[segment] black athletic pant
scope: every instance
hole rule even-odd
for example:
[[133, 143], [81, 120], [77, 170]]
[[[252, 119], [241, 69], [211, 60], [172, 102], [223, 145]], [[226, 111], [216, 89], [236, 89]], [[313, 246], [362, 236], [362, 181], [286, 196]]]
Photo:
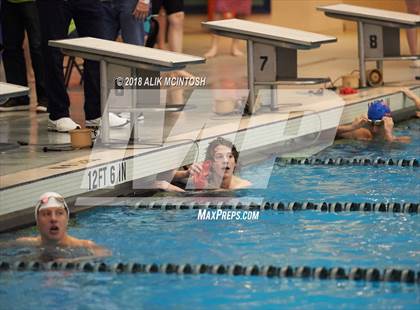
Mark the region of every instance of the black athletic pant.
[[[3, 36], [3, 42], [4, 48], [3, 57], [3, 61], [7, 82], [28, 87], [27, 74], [27, 70], [22, 45], [23, 45], [25, 30], [27, 32], [31, 58], [32, 66], [34, 71], [36, 87], [36, 93], [39, 101], [44, 101], [46, 97], [44, 79], [44, 65], [41, 47], [41, 33], [37, 8], [35, 2], [13, 3], [6, 1], [2, 1], [1, 16], [1, 21]], [[25, 101], [29, 104], [29, 96], [22, 96], [20, 99]]]
[[[100, 38], [104, 38], [103, 33], [103, 14], [100, 0], [36, 0], [41, 24], [42, 38], [42, 49], [45, 61], [45, 75], [46, 89], [49, 101], [48, 108], [51, 120], [56, 120], [60, 118], [69, 116], [69, 99], [64, 82], [63, 65], [63, 55], [58, 48], [48, 47], [48, 40], [57, 40], [67, 38], [68, 30], [71, 19], [74, 19], [79, 37], [85, 37], [86, 36]], [[101, 116], [100, 105], [100, 86], [99, 63], [87, 60], [84, 63], [84, 90], [85, 102], [84, 107], [86, 120], [97, 118]]]

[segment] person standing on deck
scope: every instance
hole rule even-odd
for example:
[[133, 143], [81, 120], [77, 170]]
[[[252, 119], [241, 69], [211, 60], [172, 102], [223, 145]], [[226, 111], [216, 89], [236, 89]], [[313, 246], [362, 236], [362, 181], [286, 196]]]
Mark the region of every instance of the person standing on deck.
[[[27, 71], [23, 49], [22, 47], [26, 32], [28, 39], [33, 71], [34, 69], [36, 92], [38, 105], [36, 110], [39, 112], [46, 112], [48, 104], [47, 96], [45, 88], [44, 63], [41, 48], [41, 31], [39, 18], [35, 0], [3, 0], [1, 6], [1, 29], [3, 40], [3, 63], [7, 82], [13, 84], [28, 87]], [[29, 96], [25, 95], [19, 97], [11, 98], [0, 105], [0, 112], [29, 110], [30, 100]]]
[[[41, 25], [42, 41], [42, 50], [44, 59], [48, 59], [45, 64], [45, 82], [49, 105], [48, 106], [49, 117], [48, 124], [48, 129], [54, 131], [65, 132], [82, 127], [70, 118], [69, 109], [70, 102], [64, 82], [63, 63], [63, 55], [59, 49], [48, 45], [48, 40], [55, 40], [66, 39], [71, 19], [74, 20], [78, 34], [82, 37], [91, 37], [103, 39], [104, 35], [103, 10], [99, 0], [36, 0]], [[101, 116], [100, 89], [100, 79], [99, 64], [97, 61], [85, 60], [84, 65], [83, 77], [84, 85], [84, 109], [86, 122], [99, 123]], [[110, 117], [110, 127], [119, 127], [127, 123], [127, 119], [122, 119], [115, 115], [115, 117]]]

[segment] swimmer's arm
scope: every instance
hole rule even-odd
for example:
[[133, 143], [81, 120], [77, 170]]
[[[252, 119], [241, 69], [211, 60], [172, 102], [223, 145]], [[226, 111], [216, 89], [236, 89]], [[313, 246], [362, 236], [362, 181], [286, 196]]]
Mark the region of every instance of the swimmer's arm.
[[243, 184], [243, 188], [247, 188], [252, 186], [252, 182], [248, 181], [249, 180], [244, 180]]
[[401, 91], [408, 97], [413, 100], [415, 104], [417, 109], [420, 110], [420, 98], [412, 91], [408, 88], [402, 88]]
[[337, 137], [342, 138], [348, 138], [348, 135], [345, 135], [351, 132], [359, 129], [363, 127], [368, 121], [366, 117], [364, 116], [359, 116], [351, 123], [353, 124], [342, 125], [338, 126], [336, 134]]
[[351, 131], [342, 133], [339, 138], [350, 139], [360, 140], [367, 141], [372, 140], [372, 135], [369, 130], [368, 130], [365, 128], [361, 128]]
[[188, 178], [190, 174], [189, 175], [189, 170], [177, 170], [174, 175], [174, 179], [183, 179]]
[[385, 133], [384, 137], [387, 142], [394, 142], [409, 143], [411, 142], [411, 138], [408, 136], [394, 136], [392, 132], [389, 132], [385, 131]]
[[243, 189], [248, 188], [252, 186], [252, 183], [246, 180], [242, 180], [244, 181], [242, 182], [235, 188], [233, 189]]
[[111, 256], [112, 254], [113, 253], [109, 250], [103, 247], [98, 245], [92, 241], [88, 240], [86, 241], [85, 242], [85, 247], [91, 251], [92, 253], [96, 258], [103, 257]]
[[16, 238], [18, 239], [12, 241], [0, 242], [0, 248], [5, 248], [21, 246], [32, 246], [39, 245], [39, 239], [36, 237], [23, 237], [19, 238]]
[[411, 142], [411, 138], [408, 136], [394, 136], [392, 133], [391, 135], [385, 134], [385, 140], [388, 142], [396, 142], [405, 143], [409, 143]]
[[353, 131], [354, 129], [352, 125], [353, 124], [349, 124], [347, 125], [341, 125], [337, 128], [337, 132], [336, 133], [337, 137], [343, 137], [343, 134], [346, 133]]
[[155, 188], [170, 192], [185, 192], [185, 190], [184, 190], [179, 187], [169, 183], [170, 182], [164, 181], [155, 181], [154, 184]]
[[203, 164], [201, 163], [194, 163], [188, 166], [187, 165], [187, 169], [181, 170], [177, 170], [175, 173], [174, 178], [179, 179], [184, 179], [194, 175], [198, 174], [202, 171], [203, 167]]
[[15, 240], [16, 244], [21, 245], [26, 245], [30, 246], [39, 245], [40, 243], [40, 238], [38, 237], [22, 237]]
[[60, 258], [55, 260], [55, 262], [66, 263], [72, 262], [73, 263], [81, 262], [86, 261], [92, 261], [99, 258], [111, 256], [112, 252], [109, 250], [103, 247], [99, 246], [93, 242], [88, 240], [84, 241], [83, 242], [82, 247], [83, 247], [90, 250], [92, 254], [93, 255], [88, 255], [79, 257], [71, 258]]
[[11, 241], [8, 241], [0, 242], [0, 249], [3, 248], [8, 248], [15, 247], [21, 245], [21, 243], [19, 243], [15, 240]]
[[190, 165], [189, 164], [188, 169], [181, 170], [177, 170], [175, 173], [174, 177], [178, 179], [184, 179], [195, 175], [200, 174], [203, 168], [203, 163], [194, 163]]
[[385, 136], [384, 136], [386, 141], [391, 142], [396, 142], [409, 143], [411, 140], [411, 138], [407, 136], [398, 136], [400, 137], [394, 136], [393, 131], [394, 125], [393, 121], [391, 117], [385, 117], [383, 118], [384, 122]]

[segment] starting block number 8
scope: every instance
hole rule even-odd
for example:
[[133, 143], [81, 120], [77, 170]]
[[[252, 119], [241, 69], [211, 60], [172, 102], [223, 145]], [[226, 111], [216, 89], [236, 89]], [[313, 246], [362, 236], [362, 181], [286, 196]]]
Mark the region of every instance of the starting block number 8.
[[382, 57], [384, 56], [383, 41], [383, 28], [380, 26], [368, 24], [364, 24], [364, 38], [365, 56], [369, 58]]
[[377, 36], [375, 35], [370, 35], [369, 38], [369, 43], [370, 41], [369, 47], [372, 49], [376, 49], [377, 47]]

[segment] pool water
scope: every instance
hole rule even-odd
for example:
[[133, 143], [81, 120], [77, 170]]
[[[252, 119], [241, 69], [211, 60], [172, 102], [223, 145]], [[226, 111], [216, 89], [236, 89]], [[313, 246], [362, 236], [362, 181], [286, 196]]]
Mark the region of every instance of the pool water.
[[[271, 279], [260, 277], [229, 277], [208, 275], [190, 276], [163, 275], [159, 274], [147, 275], [125, 275], [78, 273], [46, 272], [37, 274], [21, 273], [14, 275], [2, 275], [0, 293], [3, 301], [7, 295], [8, 304], [7, 309], [95, 309], [99, 308], [110, 309], [233, 309], [372, 309], [418, 309], [419, 299], [419, 290], [417, 286], [394, 283], [368, 283], [343, 281], [284, 279]], [[25, 304], [24, 308], [18, 304]]]
[[[269, 201], [283, 201], [288, 202], [292, 201], [363, 202], [418, 202], [420, 197], [419, 168], [411, 167], [385, 166], [325, 166], [291, 165], [274, 164], [275, 158], [271, 158], [265, 162], [244, 168], [241, 172], [241, 177], [252, 181], [254, 188], [240, 191], [239, 195], [261, 197]], [[374, 143], [362, 141], [338, 140], [334, 145], [313, 156], [319, 158], [369, 158], [373, 160], [379, 157], [386, 159], [415, 159], [420, 160], [420, 118], [400, 123], [395, 131], [396, 135], [409, 135], [412, 140], [410, 144], [400, 143]], [[266, 185], [265, 176], [269, 176], [269, 181]]]
[[[70, 234], [79, 238], [90, 239], [112, 250], [113, 256], [104, 260], [108, 263], [123, 262], [193, 264], [224, 264], [327, 267], [398, 268], [420, 270], [420, 218], [418, 214], [358, 212], [327, 213], [312, 211], [291, 212], [261, 211], [259, 221], [197, 221], [197, 210], [164, 211], [160, 210], [144, 210], [127, 207], [101, 207], [77, 215], [70, 223]], [[290, 279], [243, 276], [136, 274], [49, 272], [1, 272], [0, 277], [0, 301], [6, 301], [8, 309], [31, 308], [97, 308], [99, 304], [109, 309], [132, 308], [138, 309], [197, 308], [247, 309], [252, 308], [317, 308], [418, 309], [420, 304], [420, 284], [354, 282], [350, 281]], [[281, 166], [272, 171], [273, 159], [241, 170], [241, 176], [252, 181], [258, 187], [262, 174], [271, 173], [267, 188], [237, 191], [236, 196], [255, 196], [274, 201], [387, 202], [420, 202], [419, 168], [386, 166], [382, 167], [318, 166]], [[420, 132], [417, 128], [418, 120], [406, 124], [410, 129], [401, 128], [401, 133], [412, 135], [412, 144], [381, 147], [367, 145], [363, 142], [350, 142], [340, 141], [317, 155], [321, 157], [418, 158], [420, 142]], [[19, 236], [36, 235], [35, 228], [28, 228], [17, 232], [0, 235], [0, 241], [11, 240]], [[0, 260], [23, 259], [29, 254], [25, 251], [7, 250], [0, 254]]]
[[411, 137], [411, 143], [393, 143], [361, 141], [345, 140], [345, 139], [336, 141], [333, 146], [326, 149], [317, 154], [317, 157], [348, 157], [346, 158], [363, 157], [375, 158], [377, 157], [398, 159], [403, 158], [419, 158], [420, 148], [420, 118], [415, 118], [395, 125], [394, 132], [395, 136], [407, 136]]
[[[294, 165], [278, 167], [273, 172], [271, 162], [250, 167], [242, 172], [242, 177], [253, 180], [253, 185], [260, 188], [241, 190], [240, 194], [246, 196], [264, 197], [266, 201], [278, 201], [289, 202], [293, 201], [332, 202], [419, 202], [420, 185], [419, 180], [419, 168], [387, 166], [382, 167], [368, 166], [308, 166]], [[266, 190], [264, 180], [259, 185], [260, 179], [256, 178], [254, 174], [265, 170], [272, 171], [271, 177]]]
[[[196, 220], [197, 210], [174, 211], [142, 210], [123, 207], [119, 208], [105, 207], [89, 211], [77, 217], [71, 225], [71, 233], [78, 238], [91, 238], [113, 250], [113, 256], [105, 262], [177, 263], [191, 263], [292, 266], [359, 267], [420, 269], [420, 223], [418, 215], [382, 213], [325, 213], [308, 211], [294, 212], [262, 211], [260, 220], [255, 222], [236, 221], [232, 222], [211, 221], [205, 222]], [[44, 305], [49, 307], [62, 306], [72, 308], [77, 298], [77, 304], [89, 308], [100, 302], [106, 302], [108, 308], [176, 308], [183, 304], [186, 308], [221, 307], [258, 308], [263, 305], [270, 306], [317, 308], [336, 305], [345, 308], [355, 308], [363, 304], [366, 308], [389, 307], [415, 307], [420, 301], [420, 286], [413, 284], [387, 283], [374, 283], [326, 280], [274, 279], [241, 276], [237, 277], [202, 275], [196, 276], [156, 275], [83, 274], [74, 274], [70, 272], [7, 272], [0, 275], [0, 299], [13, 300], [19, 296], [20, 302], [29, 305], [42, 296]]]

